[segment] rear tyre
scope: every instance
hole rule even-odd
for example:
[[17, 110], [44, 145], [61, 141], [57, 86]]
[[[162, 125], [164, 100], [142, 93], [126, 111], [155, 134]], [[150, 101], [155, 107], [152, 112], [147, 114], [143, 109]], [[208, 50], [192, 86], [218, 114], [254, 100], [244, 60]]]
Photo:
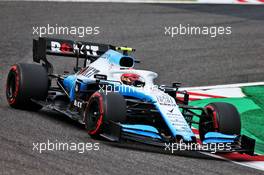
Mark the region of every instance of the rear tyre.
[[199, 124], [199, 129], [200, 139], [204, 141], [204, 136], [207, 132], [214, 131], [219, 132], [225, 134], [234, 134], [239, 135], [241, 131], [241, 123], [240, 116], [236, 108], [236, 107], [231, 104], [222, 102], [214, 102], [216, 103], [211, 103], [206, 106], [205, 109], [206, 110], [208, 115], [203, 115], [206, 117], [201, 118]]
[[11, 107], [21, 109], [34, 110], [38, 110], [42, 108], [42, 106], [35, 103], [30, 99], [39, 100], [44, 100], [47, 96], [49, 83], [48, 82], [48, 76], [46, 71], [45, 68], [39, 65], [35, 64], [31, 64], [19, 63], [21, 64], [16, 64], [12, 66], [8, 74], [6, 86], [6, 97], [8, 102]]
[[107, 94], [98, 92], [95, 92], [90, 98], [84, 112], [84, 118], [85, 126], [87, 130], [89, 135], [94, 137], [98, 136], [102, 133], [103, 133], [106, 126], [109, 121], [119, 122], [121, 123], [126, 121], [126, 103], [122, 95], [118, 94], [120, 93], [108, 92]]

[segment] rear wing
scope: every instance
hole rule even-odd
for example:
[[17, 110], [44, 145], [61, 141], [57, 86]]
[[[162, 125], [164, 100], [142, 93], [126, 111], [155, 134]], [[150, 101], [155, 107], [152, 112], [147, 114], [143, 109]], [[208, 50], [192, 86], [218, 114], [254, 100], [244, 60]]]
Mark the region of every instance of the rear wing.
[[44, 38], [40, 37], [38, 40], [36, 39], [33, 40], [33, 61], [39, 63], [40, 63], [40, 60], [46, 61], [47, 59], [47, 55], [53, 55], [62, 56], [73, 57], [90, 59], [91, 58], [98, 58], [108, 50], [110, 49], [114, 49], [114, 51], [116, 47], [111, 45], [94, 43], [88, 42], [83, 42], [68, 40], [58, 39], [48, 38]]
[[86, 67], [86, 64], [87, 60], [94, 61], [103, 54], [110, 49], [118, 51], [122, 51], [125, 55], [129, 52], [135, 51], [135, 49], [127, 47], [118, 47], [111, 45], [105, 44], [101, 44], [89, 42], [85, 42], [68, 40], [59, 39], [47, 38], [39, 37], [39, 39], [33, 39], [33, 61], [38, 63], [42, 60], [45, 64], [44, 65], [47, 69], [47, 71], [51, 74], [53, 71], [53, 66], [49, 62], [47, 59], [47, 55], [53, 55], [69, 57], [75, 57], [76, 59], [76, 65], [74, 69], [75, 73], [76, 72], [80, 69], [79, 64], [79, 58], [83, 58], [84, 59], [84, 63], [83, 67]]

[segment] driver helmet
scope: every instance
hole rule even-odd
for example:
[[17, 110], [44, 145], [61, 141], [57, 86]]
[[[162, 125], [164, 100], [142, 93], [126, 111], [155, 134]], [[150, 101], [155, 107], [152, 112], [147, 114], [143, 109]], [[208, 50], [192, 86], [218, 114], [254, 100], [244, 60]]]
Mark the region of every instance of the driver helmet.
[[139, 87], [143, 87], [145, 84], [145, 82], [143, 78], [141, 77], [140, 76], [140, 75], [133, 73], [124, 73], [123, 75], [122, 73], [121, 79], [122, 83], [126, 85], [129, 85]]

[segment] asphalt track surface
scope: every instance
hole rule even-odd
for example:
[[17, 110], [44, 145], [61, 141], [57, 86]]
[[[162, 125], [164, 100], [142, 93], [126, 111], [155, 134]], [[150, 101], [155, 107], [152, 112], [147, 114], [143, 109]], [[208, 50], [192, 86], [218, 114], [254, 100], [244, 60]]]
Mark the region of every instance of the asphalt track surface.
[[[6, 75], [10, 65], [20, 62], [31, 62], [32, 54], [32, 38], [33, 26], [45, 26], [49, 23], [70, 26], [100, 26], [100, 35], [81, 38], [79, 40], [84, 40], [132, 46], [138, 50], [134, 55], [144, 62], [138, 68], [150, 69], [160, 74], [158, 82], [163, 83], [169, 83], [173, 81], [180, 81], [186, 86], [208, 85], [258, 81], [264, 81], [264, 61], [263, 57], [264, 39], [264, 16], [263, 7], [258, 6], [200, 5], [122, 4], [98, 3], [14, 2], [0, 2], [0, 30], [1, 34], [0, 51], [1, 91], [0, 101], [0, 174], [114, 174], [230, 174], [264, 174], [263, 172], [229, 162], [202, 157], [196, 155], [175, 155], [163, 154], [158, 151], [145, 149], [141, 150], [115, 146], [100, 141], [100, 151], [87, 151], [82, 154], [75, 151], [54, 151], [39, 153], [33, 150], [33, 143], [50, 141], [71, 142], [99, 142], [90, 138], [86, 133], [83, 127], [60, 115], [49, 111], [32, 112], [15, 110], [8, 107], [4, 94]], [[171, 38], [164, 35], [164, 26], [175, 26], [181, 23], [196, 25], [232, 25], [232, 35], [213, 38], [202, 36], [184, 36]], [[65, 58], [58, 60], [58, 70], [66, 69], [72, 70]], [[68, 36], [56, 36], [62, 38], [74, 39], [78, 37]]]

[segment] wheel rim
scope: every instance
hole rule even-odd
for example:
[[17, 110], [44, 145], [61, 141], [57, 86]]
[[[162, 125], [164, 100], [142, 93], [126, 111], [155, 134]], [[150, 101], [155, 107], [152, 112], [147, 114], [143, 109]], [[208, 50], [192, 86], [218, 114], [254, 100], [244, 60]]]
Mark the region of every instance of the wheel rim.
[[14, 97], [16, 86], [16, 80], [14, 75], [13, 74], [15, 73], [12, 73], [9, 78], [7, 88], [7, 94], [8, 98], [10, 98]]
[[88, 112], [89, 121], [94, 127], [99, 119], [100, 115], [99, 105], [98, 102], [95, 101], [94, 100], [90, 106], [90, 110]]

